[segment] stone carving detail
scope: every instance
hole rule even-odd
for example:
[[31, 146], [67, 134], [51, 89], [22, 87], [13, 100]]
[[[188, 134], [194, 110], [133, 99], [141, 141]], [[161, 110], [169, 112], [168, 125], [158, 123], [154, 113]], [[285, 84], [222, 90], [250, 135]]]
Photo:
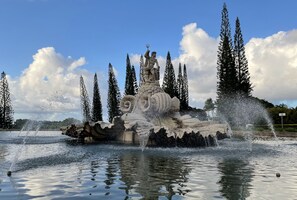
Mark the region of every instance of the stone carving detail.
[[143, 70], [141, 70], [143, 73], [143, 81], [146, 82], [151, 82], [158, 81], [159, 79], [159, 75], [160, 67], [156, 58], [156, 53], [155, 51], [151, 53], [151, 57], [150, 54], [149, 56], [150, 50], [147, 50], [144, 55], [144, 56], [146, 59], [144, 66], [142, 66], [143, 68]]
[[125, 95], [127, 96], [124, 96], [120, 103], [120, 107], [122, 112], [125, 113], [133, 112], [132, 111], [135, 105], [135, 96], [129, 95]]
[[152, 52], [150, 57], [149, 52], [151, 50], [147, 50], [144, 56], [146, 58], [144, 66], [141, 64], [142, 79], [142, 83], [138, 93], [135, 97], [130, 95], [124, 96], [120, 103], [120, 108], [123, 113], [135, 113], [140, 114], [149, 115], [153, 112], [155, 115], [162, 114], [172, 111], [176, 112], [179, 111], [179, 101], [176, 97], [172, 98], [166, 93], [162, 89], [159, 84], [159, 79], [160, 67], [156, 58], [156, 52]]

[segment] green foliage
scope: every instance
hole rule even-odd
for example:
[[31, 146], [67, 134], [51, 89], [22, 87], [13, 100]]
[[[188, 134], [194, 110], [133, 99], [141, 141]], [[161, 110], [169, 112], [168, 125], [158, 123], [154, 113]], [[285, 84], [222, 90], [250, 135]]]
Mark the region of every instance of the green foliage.
[[181, 63], [179, 63], [179, 66], [177, 80], [177, 84], [178, 96], [177, 96], [180, 101], [181, 101], [182, 97], [183, 89], [183, 79], [182, 70]]
[[187, 71], [186, 66], [184, 63], [183, 74], [182, 84], [183, 88], [182, 86], [181, 102], [181, 110], [187, 110], [189, 107], [189, 99], [188, 84]]
[[208, 111], [213, 110], [215, 109], [215, 105], [212, 99], [213, 98], [209, 98], [205, 101], [204, 110]]
[[0, 87], [0, 128], [6, 128], [4, 129], [10, 128], [12, 127], [13, 121], [13, 110], [11, 101], [10, 96], [10, 92], [8, 83], [5, 72], [2, 72], [1, 74]]
[[179, 67], [177, 82], [177, 87], [178, 97], [180, 101], [180, 109], [183, 110], [187, 110], [189, 106], [188, 97], [188, 81], [187, 74], [186, 65], [184, 65], [183, 72], [182, 74], [182, 71], [181, 63], [180, 62]]
[[281, 124], [281, 116], [280, 118], [279, 113], [286, 113], [286, 116], [283, 117], [283, 123], [286, 124], [297, 124], [297, 107], [295, 108], [288, 108], [287, 106], [281, 105], [277, 105], [277, 106], [270, 108], [268, 108], [268, 112], [273, 121], [273, 123], [277, 124]]
[[124, 94], [127, 95], [136, 95], [138, 88], [137, 83], [135, 70], [134, 66], [131, 66], [131, 64], [130, 59], [128, 54], [127, 53], [126, 64], [126, 73], [125, 86], [125, 90]]
[[231, 49], [232, 49], [231, 31], [229, 20], [228, 12], [226, 3], [224, 3], [222, 11], [222, 19], [221, 23], [220, 38], [221, 38], [220, 45], [218, 46], [222, 47], [222, 45], [224, 38], [228, 38], [228, 42]]
[[174, 69], [172, 64], [171, 59], [170, 52], [168, 52], [167, 55], [166, 65], [164, 75], [162, 87], [162, 89], [172, 97], [178, 97], [178, 91], [177, 86]]
[[[40, 130], [60, 130], [60, 128], [64, 126], [68, 126], [74, 124], [79, 124], [82, 122], [78, 120], [73, 118], [67, 118], [62, 121], [39, 121], [41, 125]], [[22, 129], [29, 120], [30, 119], [17, 119], [14, 124], [13, 127], [13, 129], [20, 130]]]
[[255, 100], [253, 101], [259, 102], [263, 107], [268, 108], [273, 108], [274, 106], [275, 105], [269, 102], [264, 99], [260, 99], [256, 97], [252, 97], [251, 98]]
[[233, 98], [236, 94], [236, 91], [237, 79], [235, 66], [234, 61], [232, 54], [232, 50], [230, 47], [228, 36], [223, 39], [222, 47], [222, 51], [219, 51], [218, 60], [218, 68], [217, 66], [218, 71], [217, 98], [218, 110], [220, 113], [226, 116], [230, 115], [230, 111], [232, 110], [232, 104], [234, 104], [233, 100], [236, 100]]
[[91, 110], [90, 103], [87, 91], [85, 86], [83, 77], [81, 75], [80, 80], [80, 92], [81, 102], [81, 106], [83, 117], [83, 122], [86, 122], [91, 121], [91, 117], [90, 112]]
[[237, 71], [237, 82], [238, 80], [237, 87], [237, 94], [239, 94], [244, 97], [246, 97], [251, 96], [252, 88], [252, 86], [250, 82], [250, 77], [248, 69], [248, 62], [245, 55], [245, 48], [240, 26], [240, 22], [238, 18], [236, 20], [236, 28], [234, 38], [234, 48], [233, 52], [235, 63], [235, 67]]
[[143, 55], [141, 55], [140, 60], [140, 64], [139, 79], [139, 86], [140, 88], [143, 81], [143, 78], [142, 73], [143, 75], [144, 62]]
[[131, 75], [133, 84], [133, 88], [134, 94], [137, 94], [138, 90], [137, 80], [136, 75], [135, 68], [132, 64], [131, 73]]
[[220, 37], [220, 41], [218, 49], [217, 72], [217, 108], [219, 113], [224, 116], [229, 123], [236, 114], [234, 110], [234, 106], [241, 102], [246, 98], [251, 98], [252, 86], [250, 82], [250, 76], [248, 70], [248, 64], [247, 60], [245, 56], [245, 51], [243, 39], [241, 31], [239, 19], [237, 17], [236, 24], [236, 28], [234, 38], [234, 47], [233, 49], [232, 41], [230, 37], [231, 33], [228, 15], [228, 12], [226, 4], [224, 4], [222, 12], [222, 17]]
[[99, 89], [97, 77], [97, 75], [95, 72], [94, 78], [94, 82], [93, 95], [92, 112], [92, 121], [96, 122], [98, 121], [102, 121], [102, 106], [100, 94]]
[[17, 119], [14, 124], [13, 127], [13, 128], [18, 130], [22, 129], [23, 126], [27, 123], [28, 119]]
[[120, 97], [120, 93], [116, 78], [114, 73], [112, 65], [109, 62], [109, 71], [108, 90], [108, 101], [107, 99], [108, 107], [108, 114], [109, 122], [113, 122], [112, 121], [115, 116], [119, 116], [121, 113], [119, 109]]

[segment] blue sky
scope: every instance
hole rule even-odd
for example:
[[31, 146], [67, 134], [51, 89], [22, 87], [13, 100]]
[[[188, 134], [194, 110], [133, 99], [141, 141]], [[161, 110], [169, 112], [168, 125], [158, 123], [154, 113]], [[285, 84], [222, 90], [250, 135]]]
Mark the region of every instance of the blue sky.
[[[110, 0], [106, 1], [96, 0], [0, 0], [0, 69], [5, 71], [10, 77], [14, 93], [14, 99], [18, 100], [18, 90], [26, 86], [14, 86], [26, 78], [24, 72], [32, 66], [38, 65], [39, 61], [34, 62], [32, 56], [38, 54], [38, 50], [49, 47], [54, 47], [49, 51], [39, 51], [40, 54], [47, 52], [66, 60], [72, 58], [74, 62], [82, 58], [81, 63], [77, 67], [74, 74], [79, 75], [79, 73], [90, 76], [96, 72], [102, 75], [100, 80], [103, 88], [108, 64], [112, 63], [118, 74], [119, 86], [123, 89], [125, 69], [125, 61], [127, 53], [136, 58], [145, 51], [145, 45], [149, 42], [152, 50], [156, 50], [162, 61], [169, 50], [175, 63], [194, 60], [184, 58], [191, 51], [187, 49], [190, 44], [181, 43], [188, 34], [199, 35], [191, 44], [196, 45], [195, 41], [199, 40], [197, 45], [209, 43], [199, 43], [202, 39], [198, 33], [204, 32], [208, 35], [202, 38], [211, 43], [217, 40], [220, 29], [222, 5], [225, 1], [228, 8], [232, 34], [234, 33], [235, 17], [239, 17], [245, 42], [257, 41], [246, 45], [253, 47], [266, 44], [268, 38], [280, 32], [289, 33], [297, 29], [297, 1], [291, 0], [277, 1], [257, 0], [244, 1], [232, 0], [228, 1], [214, 0], [210, 1], [194, 0], [159, 0], [143, 1], [129, 0], [125, 1], [119, 0]], [[281, 102], [287, 102], [295, 107], [296, 96], [284, 96], [280, 93], [283, 98], [276, 99], [270, 95], [257, 95], [276, 103]], [[28, 112], [40, 112], [34, 109], [25, 112], [24, 105], [20, 105], [16, 100], [16, 115], [23, 117]], [[199, 47], [201, 51], [196, 60], [199, 63], [206, 63], [201, 56], [206, 49], [202, 51]], [[203, 99], [193, 98], [193, 105], [201, 106]], [[290, 43], [296, 44], [295, 32], [291, 34]], [[250, 64], [258, 65], [264, 62], [253, 59]], [[210, 93], [206, 93], [204, 98], [208, 95], [214, 97], [213, 87]], [[193, 72], [204, 73], [205, 69], [193, 70]], [[38, 88], [39, 84], [35, 85], [31, 83], [32, 90]], [[51, 68], [50, 61], [44, 68]], [[264, 94], [264, 88], [256, 94]], [[256, 80], [255, 91], [260, 82]], [[282, 37], [277, 34], [275, 41], [280, 41], [277, 37]], [[186, 26], [195, 22], [196, 26]], [[295, 53], [285, 57], [294, 57]], [[66, 91], [55, 91], [59, 94]], [[263, 39], [260, 41], [255, 39], [257, 38]]]

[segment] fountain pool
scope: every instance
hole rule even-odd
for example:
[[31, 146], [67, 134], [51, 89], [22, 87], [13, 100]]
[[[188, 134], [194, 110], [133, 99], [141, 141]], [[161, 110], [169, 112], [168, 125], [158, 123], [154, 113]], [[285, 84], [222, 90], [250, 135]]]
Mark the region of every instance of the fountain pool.
[[[22, 143], [24, 135], [18, 136], [19, 132], [0, 132], [0, 199], [103, 199], [294, 199], [297, 195], [297, 140], [293, 139], [267, 140], [253, 140], [251, 149], [249, 141], [229, 139], [219, 141], [219, 146], [215, 147], [188, 149], [190, 148], [147, 148], [143, 152], [139, 146], [109, 145], [77, 145], [59, 132], [46, 132], [40, 131], [35, 137], [33, 133], [28, 135], [26, 143], [17, 162], [12, 170], [12, 176], [8, 178], [6, 174], [16, 153]], [[280, 177], [276, 177], [276, 173], [280, 173]]]

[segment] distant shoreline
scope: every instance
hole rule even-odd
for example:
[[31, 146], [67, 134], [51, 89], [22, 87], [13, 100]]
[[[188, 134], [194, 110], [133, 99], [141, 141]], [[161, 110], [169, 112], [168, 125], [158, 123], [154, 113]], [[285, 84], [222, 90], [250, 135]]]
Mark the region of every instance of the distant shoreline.
[[[21, 131], [21, 129], [0, 129], [0, 132], [17, 131]], [[41, 129], [38, 131], [60, 131], [60, 129]], [[32, 130], [30, 131], [34, 131], [36, 130]], [[26, 130], [22, 131], [25, 132], [25, 131]]]
[[[267, 130], [262, 130], [264, 131], [252, 131], [254, 137], [274, 137], [273, 133], [271, 131]], [[276, 131], [276, 136], [279, 137], [284, 137], [297, 138], [297, 132], [280, 131]], [[243, 131], [233, 131], [233, 136], [236, 137], [242, 137], [244, 133]], [[0, 132], [5, 132], [12, 131], [16, 132], [21, 130], [18, 129], [0, 129]], [[38, 131], [62, 131], [59, 129], [42, 129]], [[34, 131], [36, 130], [31, 130]]]
[[[273, 133], [269, 130], [265, 130], [263, 131], [252, 131], [253, 135], [256, 137], [274, 137]], [[296, 138], [297, 136], [297, 132], [280, 131], [275, 131], [277, 137], [287, 137]], [[236, 136], [243, 136], [244, 131], [233, 131], [233, 135]]]

